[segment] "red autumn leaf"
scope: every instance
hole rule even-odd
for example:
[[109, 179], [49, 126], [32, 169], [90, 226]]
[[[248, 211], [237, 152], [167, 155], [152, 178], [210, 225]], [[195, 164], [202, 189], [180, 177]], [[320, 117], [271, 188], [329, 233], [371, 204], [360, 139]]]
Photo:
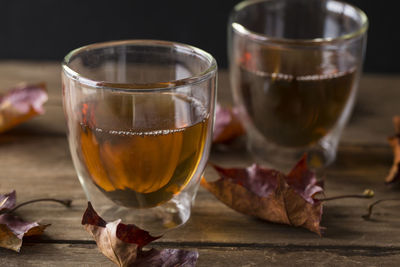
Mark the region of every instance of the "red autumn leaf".
[[227, 108], [221, 107], [218, 103], [216, 106], [216, 115], [213, 136], [213, 143], [227, 143], [240, 136], [244, 134], [245, 131], [240, 121], [238, 116], [238, 112], [237, 108]]
[[119, 266], [161, 266], [165, 267], [174, 266], [195, 266], [198, 256], [197, 251], [187, 251], [176, 249], [164, 249], [160, 251], [153, 249], [144, 252], [142, 248], [151, 242], [161, 237], [153, 237], [148, 232], [143, 230], [132, 224], [125, 225], [118, 220], [108, 223], [103, 220], [94, 210], [90, 202], [88, 202], [88, 206], [82, 218], [82, 224], [85, 228], [94, 238], [100, 251], [113, 262]]
[[5, 94], [0, 97], [0, 132], [6, 131], [14, 127], [19, 124], [24, 122], [39, 114], [43, 114], [44, 112], [42, 105], [46, 102], [48, 98], [45, 86], [43, 83], [38, 85], [26, 85], [14, 88], [10, 90]]
[[399, 181], [400, 177], [400, 171], [399, 173], [400, 165], [400, 116], [394, 116], [393, 118], [393, 122], [395, 130], [395, 136], [389, 137], [388, 140], [393, 150], [393, 164], [388, 175], [385, 180], [385, 182], [389, 184], [394, 183]]
[[24, 221], [16, 216], [7, 212], [15, 207], [16, 203], [16, 194], [14, 190], [13, 192], [6, 194], [0, 196], [0, 213], [1, 211], [0, 220], [0, 247], [11, 249], [18, 252], [21, 249], [23, 237], [37, 235], [41, 235], [45, 229], [48, 225], [41, 225], [36, 222], [28, 222]]
[[0, 211], [7, 209], [8, 210], [13, 208], [16, 204], [16, 192], [14, 191], [11, 192], [6, 194], [0, 195]]
[[322, 212], [322, 202], [314, 198], [319, 193], [323, 192], [322, 184], [317, 181], [315, 174], [308, 169], [306, 156], [303, 157], [287, 176], [277, 170], [262, 168], [255, 164], [247, 168], [239, 168], [225, 169], [214, 165], [221, 178], [214, 182], [207, 182], [203, 177], [201, 184], [218, 198], [218, 199], [231, 208], [241, 213], [258, 217], [271, 222], [286, 224], [299, 227], [303, 227], [321, 235], [321, 230], [320, 223]]

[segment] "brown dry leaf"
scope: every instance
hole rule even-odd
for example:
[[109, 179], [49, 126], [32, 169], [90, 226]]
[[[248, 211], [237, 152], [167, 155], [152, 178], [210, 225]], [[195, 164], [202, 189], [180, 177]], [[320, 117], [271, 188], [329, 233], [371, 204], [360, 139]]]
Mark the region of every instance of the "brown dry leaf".
[[44, 114], [43, 104], [47, 101], [48, 98], [45, 84], [39, 84], [37, 85], [25, 85], [11, 89], [5, 94], [0, 97], [0, 133], [8, 130], [26, 121], [39, 114]]
[[5, 212], [6, 210], [10, 210], [15, 207], [16, 203], [16, 194], [14, 190], [13, 192], [6, 194], [0, 196], [0, 212], [4, 212], [0, 216], [0, 247], [10, 249], [19, 252], [22, 245], [22, 241], [24, 237], [28, 236], [41, 235], [44, 231], [49, 225], [41, 225], [36, 222], [26, 222], [14, 215]]
[[241, 213], [258, 217], [271, 222], [286, 224], [299, 227], [305, 227], [321, 236], [321, 231], [320, 222], [322, 214], [322, 202], [314, 198], [319, 193], [323, 192], [322, 184], [317, 181], [315, 174], [308, 169], [306, 156], [303, 157], [292, 170], [288, 175], [286, 175], [276, 170], [263, 168], [255, 164], [247, 168], [239, 168], [225, 169], [214, 165], [221, 178], [214, 182], [207, 182], [203, 177], [201, 184], [218, 198], [222, 202], [233, 209]]
[[216, 115], [214, 128], [213, 135], [213, 143], [227, 143], [240, 136], [243, 135], [245, 131], [239, 119], [238, 112], [237, 108], [227, 108], [221, 107], [218, 103], [216, 106]]
[[388, 140], [393, 150], [393, 164], [388, 175], [385, 180], [385, 182], [389, 184], [392, 183], [398, 182], [400, 178], [400, 174], [399, 170], [400, 164], [400, 116], [394, 116], [393, 118], [393, 122], [395, 130], [395, 136], [389, 137]]
[[197, 251], [187, 251], [176, 249], [164, 249], [160, 251], [153, 249], [146, 251], [141, 250], [144, 246], [161, 237], [153, 237], [147, 232], [131, 224], [125, 225], [118, 220], [108, 223], [101, 218], [95, 211], [90, 202], [82, 218], [82, 224], [85, 228], [94, 238], [100, 251], [113, 262], [119, 266], [164, 266], [162, 267], [195, 266], [198, 256]]

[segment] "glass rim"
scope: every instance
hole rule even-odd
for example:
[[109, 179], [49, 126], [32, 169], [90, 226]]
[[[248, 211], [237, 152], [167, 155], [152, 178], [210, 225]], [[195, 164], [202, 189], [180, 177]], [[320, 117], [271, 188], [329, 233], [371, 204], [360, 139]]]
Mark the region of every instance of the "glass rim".
[[[150, 92], [174, 90], [176, 88], [196, 84], [204, 81], [210, 78], [217, 70], [217, 63], [213, 56], [207, 52], [203, 50], [193, 46], [177, 42], [169, 41], [146, 39], [133, 39], [129, 40], [111, 41], [90, 44], [75, 49], [69, 52], [64, 58], [62, 62], [62, 69], [66, 76], [80, 83], [96, 89], [109, 90], [118, 92]], [[198, 56], [209, 64], [208, 68], [202, 72], [190, 76], [182, 79], [157, 82], [143, 83], [113, 83], [105, 81], [99, 81], [88, 78], [82, 75], [70, 67], [71, 59], [81, 53], [92, 50], [110, 47], [125, 46], [135, 46], [140, 45], [147, 46], [172, 47], [180, 53], [185, 51]]]
[[234, 15], [238, 13], [247, 7], [258, 3], [275, 1], [277, 0], [245, 0], [235, 5], [230, 15], [230, 27], [232, 27], [234, 31], [242, 35], [247, 36], [254, 41], [265, 42], [267, 41], [280, 44], [297, 45], [317, 45], [333, 43], [350, 40], [363, 35], [367, 31], [369, 23], [368, 18], [363, 10], [353, 5], [343, 1], [337, 0], [329, 0], [330, 2], [334, 2], [342, 4], [353, 8], [356, 12], [361, 18], [361, 23], [360, 27], [356, 30], [352, 32], [341, 35], [337, 37], [329, 37], [306, 39], [297, 39], [283, 38], [273, 37], [269, 35], [252, 31], [237, 22], [233, 21]]

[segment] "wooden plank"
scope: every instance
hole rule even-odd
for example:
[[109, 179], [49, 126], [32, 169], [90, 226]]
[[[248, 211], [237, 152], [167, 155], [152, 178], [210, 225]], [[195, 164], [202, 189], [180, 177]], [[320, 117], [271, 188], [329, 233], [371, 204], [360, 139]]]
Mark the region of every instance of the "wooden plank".
[[[242, 243], [291, 244], [313, 245], [332, 244], [344, 245], [348, 243], [380, 246], [393, 245], [400, 246], [400, 213], [399, 204], [391, 203], [382, 207], [376, 217], [376, 221], [364, 221], [361, 217], [365, 212], [368, 200], [345, 200], [327, 203], [322, 225], [327, 227], [325, 237], [321, 238], [305, 230], [267, 223], [239, 214], [227, 208], [202, 188], [198, 196], [191, 220], [187, 225], [167, 234], [162, 240], [167, 241]], [[16, 188], [20, 200], [44, 197], [74, 198], [74, 207], [70, 210], [51, 204], [36, 204], [21, 210], [27, 219], [40, 219], [44, 222], [53, 224], [48, 230], [48, 239], [61, 240], [91, 240], [79, 223], [86, 204], [85, 198], [70, 160], [67, 143], [64, 137], [42, 137], [38, 135], [6, 136], [10, 138], [0, 146], [0, 186], [2, 193]], [[338, 162], [326, 172], [326, 192], [328, 196], [353, 193], [360, 193], [367, 187], [375, 190], [378, 198], [397, 196], [398, 192], [387, 189], [382, 182], [390, 165], [390, 148], [370, 147], [366, 157], [364, 149], [349, 147]], [[240, 150], [227, 152], [213, 152], [213, 161], [226, 166], [244, 166], [250, 163], [249, 155]], [[206, 177], [216, 179], [215, 172], [207, 167]], [[352, 162], [345, 159], [352, 158]]]
[[[360, 81], [358, 101], [355, 107], [353, 115], [343, 134], [342, 142], [354, 144], [386, 144], [386, 137], [393, 132], [391, 119], [393, 115], [400, 114], [400, 105], [398, 104], [400, 97], [400, 76], [379, 75], [365, 74]], [[37, 82], [44, 81], [48, 84], [49, 96], [49, 102], [45, 105], [48, 110], [47, 114], [38, 119], [28, 124], [28, 128], [35, 128], [35, 124], [42, 126], [51, 121], [55, 126], [45, 126], [41, 132], [46, 133], [49, 127], [52, 134], [55, 129], [60, 132], [65, 132], [65, 126], [61, 123], [63, 119], [62, 109], [58, 108], [54, 109], [49, 107], [55, 106], [60, 107], [62, 102], [61, 99], [61, 68], [59, 62], [40, 62], [14, 61], [0, 61], [0, 92], [7, 88], [13, 87], [15, 84], [23, 82]], [[232, 102], [232, 94], [230, 90], [229, 79], [228, 74], [226, 70], [219, 70], [219, 82], [218, 97], [219, 101], [226, 104]]]
[[360, 82], [358, 97], [353, 114], [343, 134], [342, 142], [356, 144], [386, 144], [387, 136], [393, 134], [392, 116], [400, 114], [400, 107], [399, 103], [400, 95], [400, 76], [378, 75], [373, 75], [369, 74], [363, 76]]
[[35, 83], [46, 82], [49, 94], [49, 104], [54, 104], [61, 105], [61, 62], [41, 62], [19, 61], [0, 61], [0, 92], [4, 92], [6, 89], [11, 88], [18, 84], [25, 83]]
[[[357, 101], [352, 115], [343, 133], [342, 143], [361, 144], [386, 144], [386, 137], [393, 133], [392, 118], [395, 115], [400, 114], [400, 107], [399, 103], [400, 99], [400, 77], [393, 75], [364, 74], [361, 79], [359, 86]], [[230, 89], [228, 72], [223, 70], [219, 72], [218, 95], [218, 100], [223, 103], [228, 104], [232, 103], [232, 94]]]
[[1, 136], [15, 136], [21, 136], [22, 138], [25, 136], [57, 136], [66, 137], [66, 123], [64, 115], [62, 106], [58, 105], [45, 104], [45, 114], [35, 117], [31, 120], [24, 123], [11, 130], [11, 131], [4, 134]]
[[[400, 250], [396, 248], [377, 249], [365, 248], [350, 249], [334, 247], [319, 247], [308, 248], [292, 246], [288, 247], [244, 248], [229, 247], [219, 248], [214, 247], [198, 249], [199, 255], [197, 267], [208, 266], [244, 266], [338, 266], [364, 266], [367, 262], [367, 266], [397, 266], [400, 259]], [[12, 267], [27, 266], [38, 266], [42, 267], [51, 266], [116, 266], [99, 252], [94, 244], [29, 244], [23, 247], [20, 254], [14, 252], [0, 249], [0, 265]]]
[[[378, 266], [383, 263], [390, 265], [398, 262], [400, 243], [400, 203], [389, 203], [378, 207], [372, 221], [365, 221], [361, 217], [365, 212], [368, 200], [343, 200], [327, 203], [324, 212], [322, 225], [327, 227], [324, 237], [320, 238], [306, 230], [268, 223], [236, 213], [223, 205], [207, 192], [201, 189], [194, 207], [192, 217], [188, 224], [165, 235], [157, 244], [161, 246], [173, 246], [199, 247], [201, 254], [199, 266], [214, 266], [231, 265], [233, 261], [239, 266], [263, 266], [267, 264], [294, 266], [299, 264], [325, 266], [335, 265], [355, 266], [367, 263]], [[67, 266], [109, 264], [88, 242], [92, 240], [79, 223], [87, 203], [72, 165], [65, 136], [65, 126], [61, 103], [59, 63], [0, 62], [0, 88], [8, 88], [21, 81], [35, 82], [44, 81], [48, 82], [50, 99], [46, 105], [47, 113], [0, 136], [0, 188], [2, 193], [16, 188], [20, 201], [41, 197], [73, 198], [74, 204], [70, 210], [51, 203], [36, 204], [21, 209], [20, 213], [24, 218], [54, 224], [45, 232], [44, 241], [52, 244], [38, 244], [24, 249], [20, 255], [0, 249], [0, 265], [15, 266], [50, 266], [63, 264]], [[337, 160], [325, 173], [327, 196], [362, 192], [366, 188], [375, 189], [377, 198], [398, 196], [398, 192], [387, 187], [382, 183], [392, 161], [391, 151], [386, 142], [386, 137], [392, 133], [391, 116], [400, 113], [399, 98], [400, 77], [394, 76], [365, 75], [361, 81], [359, 99], [353, 116], [344, 133]], [[211, 157], [213, 162], [226, 166], [247, 166], [252, 162], [251, 157], [245, 152], [243, 138], [230, 147], [214, 147]], [[226, 102], [231, 102], [227, 72], [221, 71], [220, 75], [219, 98]], [[207, 178], [216, 179], [215, 173], [208, 167], [206, 173]]]
[[3, 249], [0, 249], [0, 266], [17, 267], [23, 266], [25, 267], [36, 266], [41, 267], [60, 266], [85, 266], [89, 267], [104, 266], [116, 266], [114, 264], [101, 254], [97, 249], [96, 245], [92, 244], [27, 244], [22, 247], [20, 253]]

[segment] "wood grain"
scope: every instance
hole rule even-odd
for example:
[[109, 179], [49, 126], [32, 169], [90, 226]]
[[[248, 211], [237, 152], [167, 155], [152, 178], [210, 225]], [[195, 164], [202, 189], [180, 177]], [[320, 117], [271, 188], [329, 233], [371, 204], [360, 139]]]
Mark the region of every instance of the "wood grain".
[[[329, 266], [340, 266], [349, 267], [366, 265], [370, 267], [379, 266], [396, 266], [400, 260], [400, 251], [395, 248], [387, 248], [377, 249], [373, 248], [355, 249], [344, 249], [336, 247], [301, 247], [290, 246], [286, 247], [275, 247], [255, 248], [229, 247], [217, 248], [219, 247], [201, 248], [197, 249], [199, 253], [198, 267], [221, 266], [308, 266], [328, 267]], [[104, 266], [116, 266], [110, 261], [101, 255], [94, 244], [34, 244], [30, 243], [24, 247], [20, 254], [14, 253], [11, 254], [4, 250], [0, 250], [0, 266], [17, 267], [21, 266], [28, 267], [35, 266], [39, 267], [56, 266], [64, 267], [71, 266], [85, 266], [89, 267]], [[182, 247], [186, 249], [193, 250], [193, 248]], [[163, 248], [159, 246], [154, 246], [157, 248]]]
[[[162, 247], [182, 247], [200, 250], [199, 266], [229, 266], [233, 263], [237, 266], [266, 266], [270, 265], [295, 266], [368, 266], [395, 265], [400, 259], [400, 203], [387, 203], [377, 208], [371, 220], [366, 222], [362, 217], [370, 200], [351, 199], [334, 201], [326, 203], [321, 225], [327, 227], [322, 238], [306, 230], [268, 223], [236, 213], [220, 203], [204, 189], [200, 189], [190, 221], [184, 226], [166, 234], [156, 245]], [[0, 136], [0, 192], [6, 192], [16, 188], [18, 201], [42, 197], [73, 198], [73, 207], [69, 209], [50, 203], [37, 204], [22, 208], [19, 212], [25, 219], [38, 220], [51, 224], [42, 239], [23, 247], [21, 254], [0, 249], [0, 266], [111, 266], [110, 262], [98, 252], [91, 238], [83, 229], [80, 222], [86, 203], [86, 199], [76, 176], [70, 157], [65, 132], [65, 123], [61, 104], [60, 63], [40, 62], [0, 62], [0, 86], [3, 90], [21, 82], [47, 81], [50, 99], [46, 106], [46, 114], [36, 118]], [[366, 187], [375, 190], [377, 198], [398, 196], [398, 190], [386, 187], [383, 182], [391, 164], [392, 154], [385, 138], [393, 132], [391, 118], [394, 114], [400, 114], [400, 76], [364, 75], [361, 81], [358, 100], [352, 117], [343, 134], [336, 162], [324, 172], [327, 196], [355, 193], [361, 193]], [[253, 161], [246, 151], [243, 137], [229, 147], [218, 146], [213, 148], [210, 160], [224, 166], [247, 166]], [[227, 72], [221, 71], [219, 77], [219, 99], [224, 104], [231, 104]], [[216, 179], [216, 173], [208, 167], [205, 174], [208, 179]]]

